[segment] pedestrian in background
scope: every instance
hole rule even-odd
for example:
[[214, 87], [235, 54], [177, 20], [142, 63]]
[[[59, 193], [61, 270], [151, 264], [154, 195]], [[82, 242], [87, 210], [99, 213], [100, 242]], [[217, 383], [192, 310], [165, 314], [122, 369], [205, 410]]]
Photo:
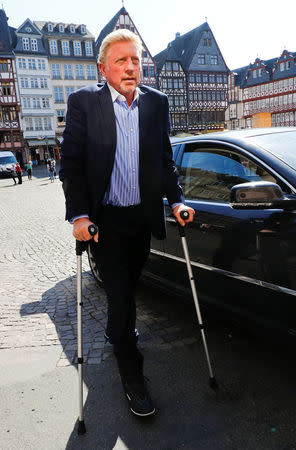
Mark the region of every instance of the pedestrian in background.
[[26, 166], [26, 168], [28, 176], [28, 180], [32, 180], [32, 164], [31, 160], [29, 160]]
[[18, 184], [22, 184], [22, 170], [18, 162], [16, 164], [16, 172], [18, 179]]
[[55, 182], [54, 181], [54, 167], [53, 160], [51, 159], [48, 160], [47, 169], [51, 183]]
[[14, 185], [18, 184], [16, 182], [16, 176], [17, 178], [15, 164], [12, 164], [11, 171], [11, 177], [13, 178], [14, 184]]

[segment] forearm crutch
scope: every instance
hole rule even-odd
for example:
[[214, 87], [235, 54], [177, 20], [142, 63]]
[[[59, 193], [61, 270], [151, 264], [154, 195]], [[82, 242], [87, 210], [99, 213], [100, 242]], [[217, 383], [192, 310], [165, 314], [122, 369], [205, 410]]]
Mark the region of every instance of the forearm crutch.
[[[77, 344], [78, 366], [78, 383], [79, 387], [78, 391], [79, 397], [79, 413], [78, 426], [77, 433], [80, 435], [85, 433], [86, 431], [83, 414], [83, 348], [82, 325], [82, 309], [83, 305], [82, 298], [82, 256], [83, 252], [87, 249], [88, 243], [87, 241], [80, 241], [76, 240], [77, 269]], [[92, 224], [88, 228], [90, 235], [93, 236], [99, 231], [96, 225]]]
[[[200, 329], [208, 366], [210, 378], [209, 379], [209, 384], [211, 388], [215, 390], [218, 389], [218, 384], [214, 376], [207, 346], [203, 323], [201, 315], [197, 293], [191, 265], [187, 243], [185, 232], [185, 226], [181, 226], [178, 221], [178, 225], [179, 233], [181, 238], [183, 249], [187, 267], [188, 275], [190, 281], [192, 293], [195, 305], [199, 326]], [[189, 219], [189, 212], [185, 210], [180, 212], [180, 215], [183, 220]]]

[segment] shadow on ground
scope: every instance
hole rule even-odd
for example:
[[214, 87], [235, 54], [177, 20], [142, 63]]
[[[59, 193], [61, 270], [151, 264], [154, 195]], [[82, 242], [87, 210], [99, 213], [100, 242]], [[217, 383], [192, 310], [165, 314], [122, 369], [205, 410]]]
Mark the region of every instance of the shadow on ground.
[[[192, 304], [184, 304], [149, 287], [141, 285], [138, 291], [140, 316], [155, 317], [166, 312], [168, 321], [181, 324], [178, 336], [169, 343], [145, 339], [139, 342], [145, 354], [145, 372], [151, 380], [150, 388], [157, 410], [156, 416], [145, 420], [132, 416], [125, 401], [115, 363], [109, 345], [105, 348], [102, 361], [98, 364], [84, 366], [84, 382], [88, 390], [84, 408], [84, 414], [87, 433], [82, 436], [77, 436], [76, 423], [66, 446], [67, 450], [82, 449], [110, 450], [114, 448], [134, 450], [225, 449], [282, 449], [295, 449], [296, 434], [295, 425], [295, 387], [296, 365], [294, 355], [291, 350], [271, 341], [258, 338], [222, 320], [220, 316], [207, 314], [206, 319], [209, 348], [220, 389], [217, 394], [208, 387], [208, 374], [201, 339], [185, 344], [189, 330], [195, 320]], [[75, 286], [76, 278], [71, 276], [44, 293], [41, 302], [23, 305], [21, 315], [47, 313], [55, 327], [67, 358], [73, 364], [75, 360], [76, 332], [75, 322], [76, 312]], [[104, 299], [92, 295], [94, 283], [87, 272], [84, 276], [84, 354], [89, 357], [93, 342], [101, 342], [106, 304]]]

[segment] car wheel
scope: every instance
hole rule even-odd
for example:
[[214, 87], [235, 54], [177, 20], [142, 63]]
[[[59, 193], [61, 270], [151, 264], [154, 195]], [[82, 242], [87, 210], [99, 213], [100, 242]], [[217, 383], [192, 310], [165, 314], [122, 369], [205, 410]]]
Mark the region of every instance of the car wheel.
[[99, 285], [101, 287], [103, 287], [103, 282], [99, 267], [95, 259], [92, 247], [91, 245], [88, 245], [87, 250], [89, 263], [91, 270], [92, 273], [96, 281]]

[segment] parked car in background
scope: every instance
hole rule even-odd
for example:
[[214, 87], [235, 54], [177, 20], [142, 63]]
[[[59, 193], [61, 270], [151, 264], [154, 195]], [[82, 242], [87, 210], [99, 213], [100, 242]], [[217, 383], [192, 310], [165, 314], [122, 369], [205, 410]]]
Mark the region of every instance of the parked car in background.
[[2, 178], [6, 178], [11, 177], [11, 174], [12, 164], [16, 165], [17, 161], [14, 155], [11, 151], [0, 151], [0, 177]]
[[[261, 326], [276, 329], [296, 336], [296, 146], [296, 128], [261, 128], [226, 132], [172, 139], [173, 152], [187, 204], [196, 210], [194, 222], [186, 227], [186, 235], [198, 291], [201, 302], [221, 308], [232, 314], [249, 319]], [[190, 294], [187, 270], [176, 222], [165, 198], [167, 239], [163, 241], [152, 240], [152, 247], [144, 276], [171, 291], [186, 296]], [[99, 281], [99, 270], [89, 249], [89, 262], [94, 275]]]

